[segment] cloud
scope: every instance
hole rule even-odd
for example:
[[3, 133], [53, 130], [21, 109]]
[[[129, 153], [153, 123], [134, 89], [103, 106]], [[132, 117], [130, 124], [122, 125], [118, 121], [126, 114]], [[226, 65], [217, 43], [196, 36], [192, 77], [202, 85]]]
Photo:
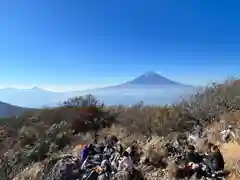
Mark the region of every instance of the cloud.
[[78, 85], [74, 84], [61, 84], [55, 85], [49, 84], [45, 85], [39, 84], [40, 85], [34, 84], [30, 85], [22, 84], [0, 84], [0, 89], [8, 88], [23, 89], [30, 89], [34, 87], [37, 87], [46, 90], [57, 92], [71, 91], [84, 90], [98, 88], [109, 86], [111, 85], [109, 84], [103, 84], [99, 85], [95, 84], [82, 84]]
[[92, 89], [97, 88], [109, 86], [110, 85], [105, 84], [107, 85], [100, 85], [86, 84], [82, 84], [80, 85], [49, 85], [37, 86], [39, 87], [43, 89], [44, 89], [57, 92], [71, 91], [82, 90]]

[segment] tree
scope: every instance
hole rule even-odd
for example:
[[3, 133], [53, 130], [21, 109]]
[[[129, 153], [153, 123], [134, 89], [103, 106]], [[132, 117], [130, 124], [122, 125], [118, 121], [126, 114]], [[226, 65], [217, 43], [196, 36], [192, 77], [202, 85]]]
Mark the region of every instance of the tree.
[[80, 96], [72, 98], [70, 98], [66, 101], [63, 102], [63, 106], [72, 107], [103, 107], [103, 103], [102, 103], [93, 96], [93, 95], [90, 94], [85, 96]]

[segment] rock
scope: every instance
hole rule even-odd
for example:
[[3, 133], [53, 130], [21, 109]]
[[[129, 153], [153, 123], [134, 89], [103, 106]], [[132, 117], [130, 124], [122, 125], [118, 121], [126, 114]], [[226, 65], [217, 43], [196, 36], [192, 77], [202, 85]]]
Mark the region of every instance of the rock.
[[75, 180], [79, 178], [80, 178], [80, 160], [73, 156], [70, 155], [67, 155], [59, 157], [59, 159], [52, 159], [45, 168], [43, 178], [42, 176], [42, 180]]

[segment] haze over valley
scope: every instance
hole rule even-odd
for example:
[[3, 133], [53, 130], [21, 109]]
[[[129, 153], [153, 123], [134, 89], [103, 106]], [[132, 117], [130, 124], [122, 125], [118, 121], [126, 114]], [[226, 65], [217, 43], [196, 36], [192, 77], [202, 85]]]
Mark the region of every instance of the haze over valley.
[[30, 89], [18, 89], [10, 88], [0, 89], [0, 101], [19, 106], [26, 107], [37, 108], [57, 106], [58, 105], [69, 98], [77, 96], [83, 96], [88, 94], [92, 94], [98, 99], [102, 101], [107, 105], [131, 105], [135, 104], [140, 101], [144, 101], [145, 104], [152, 105], [159, 105], [170, 104], [178, 101], [185, 96], [189, 95], [196, 90], [196, 87], [189, 85], [182, 84], [166, 78], [154, 72], [147, 72], [134, 79], [118, 85], [101, 88], [79, 91], [57, 92], [48, 91], [37, 87]]

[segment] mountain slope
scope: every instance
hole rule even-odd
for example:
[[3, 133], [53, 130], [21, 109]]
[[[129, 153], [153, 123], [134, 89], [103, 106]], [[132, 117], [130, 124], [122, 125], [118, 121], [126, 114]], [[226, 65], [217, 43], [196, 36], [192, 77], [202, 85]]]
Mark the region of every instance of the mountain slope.
[[25, 112], [30, 110], [34, 110], [30, 108], [25, 108], [18, 106], [12, 105], [4, 102], [0, 102], [0, 117], [6, 117], [17, 116], [21, 115]]
[[183, 84], [173, 81], [162, 76], [154, 72], [150, 71], [151, 72], [148, 72], [132, 80], [127, 82], [128, 83], [124, 83], [124, 85], [156, 85], [154, 86], [159, 85], [183, 85]]

